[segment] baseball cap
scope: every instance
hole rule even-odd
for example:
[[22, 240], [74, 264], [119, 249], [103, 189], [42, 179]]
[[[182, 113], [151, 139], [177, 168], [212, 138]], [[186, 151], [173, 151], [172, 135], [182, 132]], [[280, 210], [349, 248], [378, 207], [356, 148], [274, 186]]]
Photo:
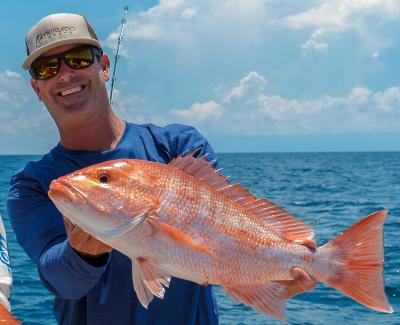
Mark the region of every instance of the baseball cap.
[[26, 40], [27, 56], [22, 65], [24, 69], [28, 70], [33, 62], [44, 53], [54, 48], [65, 45], [74, 44], [86, 44], [95, 46], [101, 49], [102, 48], [95, 32], [84, 16], [78, 14], [68, 13], [57, 13], [45, 17], [35, 24], [28, 32], [26, 36]]

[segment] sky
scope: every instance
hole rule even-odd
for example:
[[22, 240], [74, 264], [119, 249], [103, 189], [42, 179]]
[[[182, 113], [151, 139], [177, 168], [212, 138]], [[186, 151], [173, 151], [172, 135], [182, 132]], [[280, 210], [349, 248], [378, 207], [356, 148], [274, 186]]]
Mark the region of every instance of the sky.
[[123, 119], [136, 123], [151, 123], [162, 126], [171, 123], [183, 123], [193, 125], [206, 137], [217, 152], [288, 152], [311, 151], [379, 151], [400, 150], [400, 1], [392, 0], [211, 0], [111, 1], [100, 0], [94, 1], [17, 1], [7, 2], [7, 9], [0, 12], [0, 27], [3, 43], [0, 64], [0, 154], [42, 154], [51, 149], [59, 140], [58, 132], [45, 107], [37, 99], [30, 86], [29, 75], [21, 66], [26, 54], [24, 39], [29, 28], [46, 15], [59, 12], [73, 12], [85, 15], [96, 31], [106, 52], [113, 63], [124, 5], [129, 6], [117, 70], [113, 107]]

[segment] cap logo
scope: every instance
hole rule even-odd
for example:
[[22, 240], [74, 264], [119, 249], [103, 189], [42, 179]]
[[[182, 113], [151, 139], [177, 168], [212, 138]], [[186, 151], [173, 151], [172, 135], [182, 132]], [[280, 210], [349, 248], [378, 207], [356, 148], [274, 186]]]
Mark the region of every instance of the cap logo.
[[46, 44], [47, 43], [54, 37], [58, 34], [58, 35], [75, 32], [76, 28], [72, 26], [70, 27], [64, 26], [66, 27], [57, 27], [47, 31], [43, 33], [39, 33], [36, 37], [36, 47], [41, 47], [41, 46]]

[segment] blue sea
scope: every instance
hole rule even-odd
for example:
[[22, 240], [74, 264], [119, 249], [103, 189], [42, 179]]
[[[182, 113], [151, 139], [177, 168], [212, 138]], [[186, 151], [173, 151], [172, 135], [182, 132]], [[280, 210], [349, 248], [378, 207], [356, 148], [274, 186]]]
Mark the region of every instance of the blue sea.
[[[377, 210], [385, 208], [390, 210], [389, 216], [385, 224], [385, 265], [384, 272], [386, 292], [395, 311], [392, 315], [374, 312], [344, 296], [332, 288], [319, 284], [314, 292], [304, 294], [296, 297], [287, 303], [286, 313], [290, 324], [400, 324], [400, 164], [400, 152], [378, 152], [374, 153], [295, 153], [219, 154], [219, 164], [224, 170], [224, 174], [231, 176], [231, 180], [240, 183], [257, 196], [267, 198], [283, 207], [294, 215], [310, 224], [316, 231], [316, 239], [319, 245], [324, 244], [361, 218]], [[39, 158], [35, 156], [0, 156], [0, 210], [6, 227], [14, 280], [12, 296], [13, 314], [25, 324], [56, 324], [52, 313], [52, 297], [40, 283], [35, 266], [18, 245], [9, 223], [5, 203], [10, 177], [29, 160]], [[254, 325], [282, 323], [262, 314], [254, 312], [249, 306], [234, 303], [220, 288], [216, 288], [220, 320], [220, 324], [245, 324]]]

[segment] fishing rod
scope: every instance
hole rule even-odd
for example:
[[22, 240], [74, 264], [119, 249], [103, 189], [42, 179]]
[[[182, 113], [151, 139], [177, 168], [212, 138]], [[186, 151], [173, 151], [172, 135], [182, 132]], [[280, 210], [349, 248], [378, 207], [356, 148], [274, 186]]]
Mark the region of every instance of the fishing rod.
[[120, 32], [118, 40], [117, 50], [116, 52], [114, 64], [112, 79], [109, 102], [112, 104], [112, 98], [115, 80], [116, 80], [116, 73], [117, 65], [119, 57], [119, 51], [121, 42], [123, 38], [123, 32], [126, 21], [126, 17], [125, 19], [128, 10], [128, 6], [124, 6], [124, 10], [123, 17], [121, 21]]

